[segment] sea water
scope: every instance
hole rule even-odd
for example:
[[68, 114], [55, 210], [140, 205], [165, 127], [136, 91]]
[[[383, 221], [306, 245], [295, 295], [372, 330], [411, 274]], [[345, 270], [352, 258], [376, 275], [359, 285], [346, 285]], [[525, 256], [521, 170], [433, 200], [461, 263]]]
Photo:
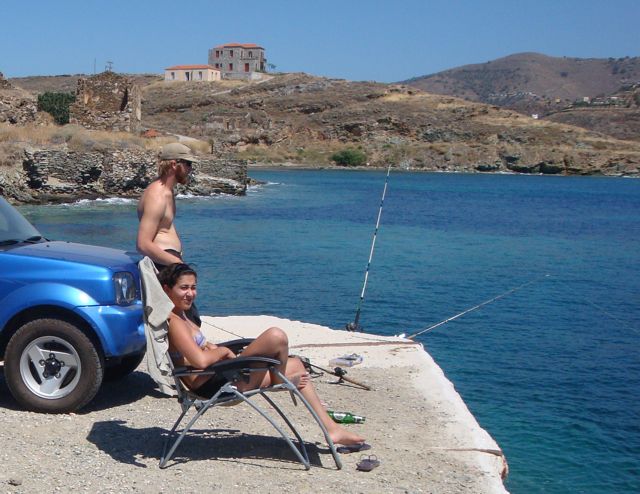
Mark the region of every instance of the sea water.
[[[506, 488], [515, 493], [615, 493], [640, 491], [640, 181], [631, 179], [391, 172], [360, 319], [365, 331], [387, 335], [416, 333], [497, 296], [504, 296], [417, 337], [452, 381], [477, 419], [504, 450], [511, 469]], [[179, 198], [177, 224], [188, 260], [199, 270], [199, 308], [204, 315], [268, 314], [340, 328], [353, 321], [361, 292], [385, 178], [385, 172], [341, 171], [253, 171], [249, 175], [267, 183], [251, 188], [246, 197]], [[21, 208], [46, 237], [134, 249], [136, 226], [134, 201], [90, 201], [71, 205]]]

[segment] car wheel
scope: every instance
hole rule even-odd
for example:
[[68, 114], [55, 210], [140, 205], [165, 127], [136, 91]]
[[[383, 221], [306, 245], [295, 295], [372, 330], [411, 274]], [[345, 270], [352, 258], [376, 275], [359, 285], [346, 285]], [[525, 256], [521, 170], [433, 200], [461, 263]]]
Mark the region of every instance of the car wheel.
[[103, 360], [92, 342], [80, 329], [68, 322], [56, 319], [38, 319], [25, 324], [15, 333], [8, 343], [5, 354], [5, 379], [11, 393], [21, 406], [32, 411], [47, 413], [63, 413], [78, 410], [92, 399], [99, 389], [103, 378]]
[[104, 380], [107, 381], [113, 381], [121, 379], [133, 372], [139, 365], [142, 361], [145, 355], [144, 351], [140, 353], [123, 357], [119, 363], [109, 366], [105, 369]]

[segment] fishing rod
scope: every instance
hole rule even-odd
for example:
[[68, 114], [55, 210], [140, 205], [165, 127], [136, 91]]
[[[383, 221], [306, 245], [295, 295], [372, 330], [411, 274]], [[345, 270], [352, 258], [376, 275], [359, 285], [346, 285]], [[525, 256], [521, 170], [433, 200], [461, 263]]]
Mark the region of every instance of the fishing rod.
[[415, 337], [432, 330], [436, 328], [460, 317], [468, 313], [478, 309], [495, 301], [513, 293], [544, 278], [549, 277], [550, 273], [545, 275], [535, 278], [523, 284], [498, 295], [479, 304], [441, 321], [425, 329], [411, 335], [406, 338], [410, 339], [414, 339]]
[[386, 193], [391, 166], [389, 164], [385, 179], [384, 186], [379, 208], [375, 229], [373, 235], [369, 258], [365, 271], [365, 272], [363, 285], [355, 316], [354, 321], [346, 324], [345, 328], [349, 331], [362, 331], [362, 328], [359, 323], [360, 314], [368, 280], [369, 271], [373, 255], [382, 212], [383, 205]]
[[304, 365], [309, 371], [313, 368], [317, 369], [328, 374], [338, 377], [338, 381], [335, 382], [335, 384], [339, 384], [345, 381], [358, 386], [369, 391], [373, 388], [365, 384], [359, 382], [351, 378], [347, 378], [346, 375], [347, 371], [340, 367], [335, 367], [334, 370], [331, 370], [324, 368], [312, 363], [309, 358], [300, 356], [296, 356], [302, 361]]

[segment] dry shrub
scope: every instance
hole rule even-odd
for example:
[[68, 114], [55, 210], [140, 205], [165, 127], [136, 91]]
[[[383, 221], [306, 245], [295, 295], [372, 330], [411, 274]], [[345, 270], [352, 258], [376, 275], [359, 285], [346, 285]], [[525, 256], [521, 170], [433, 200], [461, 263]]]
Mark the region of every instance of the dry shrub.
[[16, 166], [20, 165], [22, 162], [24, 151], [24, 147], [16, 143], [8, 142], [0, 142], [0, 168]]
[[189, 147], [195, 154], [211, 154], [211, 145], [209, 142], [198, 140], [190, 140], [183, 143]]
[[57, 128], [52, 134], [50, 143], [55, 144], [60, 144], [67, 143], [70, 149], [78, 151], [102, 151], [112, 149], [125, 149], [130, 148], [145, 149], [145, 140], [139, 136], [125, 132], [115, 132], [96, 130], [89, 130], [77, 125], [70, 124]]
[[174, 137], [166, 136], [150, 139], [142, 139], [142, 145], [147, 149], [154, 151], [159, 151], [161, 147], [167, 144], [175, 142], [179, 142], [190, 148], [194, 154], [211, 154], [211, 145], [209, 142], [195, 139], [189, 139], [185, 141], [181, 141]]
[[43, 145], [51, 142], [51, 135], [59, 128], [56, 126], [41, 126], [32, 124], [23, 126], [11, 125], [4, 123], [0, 125], [0, 142], [20, 142], [31, 143], [37, 145]]
[[598, 150], [602, 150], [609, 149], [609, 145], [610, 144], [605, 141], [596, 140], [592, 140], [588, 143], [592, 146], [593, 149]]
[[249, 145], [244, 149], [237, 153], [238, 158], [253, 161], [267, 163], [277, 163], [286, 161], [287, 150], [281, 148], [261, 146], [262, 145]]

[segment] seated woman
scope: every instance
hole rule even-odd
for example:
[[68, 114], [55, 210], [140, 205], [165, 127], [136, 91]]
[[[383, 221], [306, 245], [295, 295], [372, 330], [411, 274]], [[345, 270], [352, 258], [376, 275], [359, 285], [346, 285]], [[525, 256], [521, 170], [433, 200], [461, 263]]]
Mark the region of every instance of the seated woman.
[[[235, 354], [227, 348], [207, 342], [200, 330], [185, 314], [192, 305], [196, 297], [197, 274], [189, 265], [178, 263], [166, 267], [159, 275], [160, 282], [165, 292], [174, 304], [174, 308], [169, 318], [169, 351], [175, 366], [191, 366], [195, 368], [202, 369], [222, 360], [235, 358]], [[277, 359], [282, 363], [276, 368], [296, 386], [320, 418], [334, 443], [346, 446], [354, 446], [364, 443], [364, 438], [343, 428], [332, 420], [326, 412], [301, 361], [297, 358], [289, 358], [288, 338], [285, 332], [275, 326], [265, 331], [243, 350], [242, 356], [262, 356]], [[218, 390], [222, 383], [211, 376], [201, 375], [183, 377], [186, 386], [201, 396], [210, 397]], [[278, 377], [268, 372], [252, 372], [248, 382], [238, 382], [237, 386], [240, 391], [270, 386], [279, 382]]]

